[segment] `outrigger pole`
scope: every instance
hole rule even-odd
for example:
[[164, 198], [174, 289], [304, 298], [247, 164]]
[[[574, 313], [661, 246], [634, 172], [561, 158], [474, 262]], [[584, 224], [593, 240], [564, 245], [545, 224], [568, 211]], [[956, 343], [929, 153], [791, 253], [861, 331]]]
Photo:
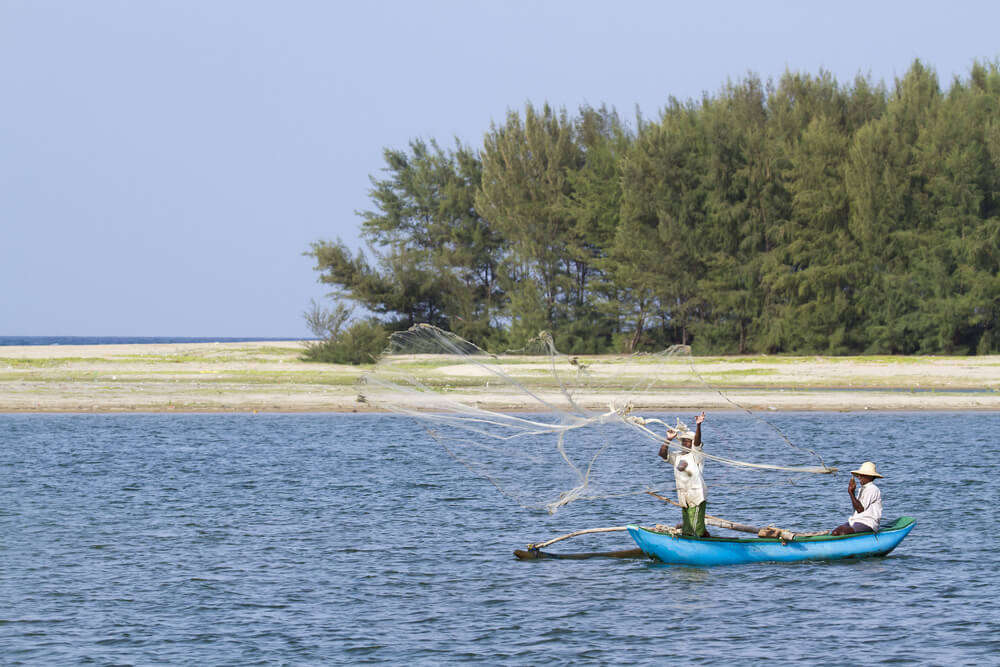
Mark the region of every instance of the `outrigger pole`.
[[[584, 559], [597, 557], [618, 558], [640, 558], [645, 556], [641, 549], [631, 549], [602, 552], [590, 552], [570, 554], [558, 554], [541, 551], [546, 547], [560, 541], [581, 535], [610, 532], [618, 532], [627, 530], [626, 526], [613, 526], [615, 527], [593, 528], [576, 531], [541, 542], [528, 544], [525, 550], [518, 549], [514, 551], [515, 556], [522, 560], [557, 559]], [[751, 534], [760, 537], [775, 537], [787, 542], [795, 537], [823, 535], [829, 531], [809, 532], [794, 532], [771, 526], [760, 528], [731, 521], [706, 514], [705, 523], [713, 526]], [[649, 495], [681, 508], [676, 501], [652, 491], [646, 491]]]

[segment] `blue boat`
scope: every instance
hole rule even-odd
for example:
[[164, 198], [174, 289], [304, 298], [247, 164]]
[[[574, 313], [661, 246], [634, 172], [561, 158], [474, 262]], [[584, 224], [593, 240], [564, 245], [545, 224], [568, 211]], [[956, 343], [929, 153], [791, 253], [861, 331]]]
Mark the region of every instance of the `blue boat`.
[[709, 566], [778, 561], [825, 560], [886, 555], [896, 547], [916, 524], [912, 517], [901, 517], [875, 533], [864, 533], [836, 536], [829, 535], [796, 537], [790, 540], [774, 538], [700, 538], [676, 535], [634, 525], [626, 526], [630, 535], [645, 554], [666, 563], [699, 566]]

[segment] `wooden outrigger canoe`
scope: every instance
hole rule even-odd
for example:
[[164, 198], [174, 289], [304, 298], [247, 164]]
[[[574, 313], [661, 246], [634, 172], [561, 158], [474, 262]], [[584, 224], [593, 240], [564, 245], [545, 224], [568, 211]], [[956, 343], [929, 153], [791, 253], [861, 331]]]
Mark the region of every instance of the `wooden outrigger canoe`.
[[838, 536], [827, 535], [795, 537], [789, 540], [774, 538], [701, 538], [676, 535], [634, 525], [626, 526], [630, 535], [645, 554], [666, 563], [699, 566], [708, 566], [778, 561], [825, 560], [886, 555], [896, 547], [916, 524], [912, 517], [901, 517], [876, 533], [861, 533]]

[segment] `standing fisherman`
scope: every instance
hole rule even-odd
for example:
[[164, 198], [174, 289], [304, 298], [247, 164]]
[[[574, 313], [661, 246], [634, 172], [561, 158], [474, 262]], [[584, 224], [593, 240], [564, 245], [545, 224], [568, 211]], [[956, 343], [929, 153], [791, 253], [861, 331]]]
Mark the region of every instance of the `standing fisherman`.
[[[680, 433], [672, 428], [667, 427], [666, 442], [660, 447], [659, 456], [673, 465], [679, 504], [682, 506], [682, 534], [699, 537], [711, 537], [705, 527], [705, 515], [707, 503], [707, 490], [702, 473], [704, 457], [702, 453], [701, 426], [705, 419], [704, 411], [695, 419], [696, 427], [695, 432], [687, 431]], [[674, 439], [680, 434], [682, 452], [671, 452], [668, 443]]]

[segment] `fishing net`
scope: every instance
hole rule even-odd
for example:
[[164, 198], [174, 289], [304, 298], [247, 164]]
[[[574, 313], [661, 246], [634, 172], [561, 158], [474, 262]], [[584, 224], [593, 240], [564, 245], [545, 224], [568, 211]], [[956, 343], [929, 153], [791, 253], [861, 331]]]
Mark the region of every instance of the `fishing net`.
[[[544, 332], [522, 349], [494, 355], [453, 334], [425, 324], [394, 334], [374, 369], [362, 378], [358, 399], [376, 407], [417, 418], [452, 457], [523, 507], [553, 511], [573, 501], [624, 496], [664, 489], [664, 468], [654, 464], [667, 427], [687, 430], [700, 406], [720, 403], [720, 396], [730, 403], [730, 414], [706, 422], [703, 436], [706, 467], [718, 463], [729, 471], [723, 480], [710, 480], [710, 486], [760, 483], [762, 473], [777, 474], [790, 481], [801, 475], [832, 472], [815, 453], [798, 446], [768, 421], [741, 407], [704, 381], [687, 346], [674, 346], [658, 354], [589, 356], [584, 358], [561, 354]], [[691, 404], [666, 412], [663, 405]], [[669, 447], [680, 450], [676, 440]]]

